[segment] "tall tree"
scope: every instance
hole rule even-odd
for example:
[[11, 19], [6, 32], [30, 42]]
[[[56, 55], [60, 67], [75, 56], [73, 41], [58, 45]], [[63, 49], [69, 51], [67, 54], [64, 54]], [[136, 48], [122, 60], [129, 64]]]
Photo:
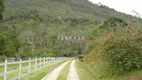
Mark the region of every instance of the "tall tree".
[[3, 14], [2, 14], [4, 10], [4, 0], [0, 0], [0, 20], [3, 20]]

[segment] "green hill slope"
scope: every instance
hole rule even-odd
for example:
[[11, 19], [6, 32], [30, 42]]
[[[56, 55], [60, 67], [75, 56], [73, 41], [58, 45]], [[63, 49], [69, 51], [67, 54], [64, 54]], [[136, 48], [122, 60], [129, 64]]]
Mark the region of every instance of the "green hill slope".
[[88, 37], [85, 43], [87, 43], [84, 45], [86, 45], [84, 49], [85, 53], [88, 53], [82, 60], [80, 63], [96, 80], [141, 80], [142, 76], [142, 57], [141, 53], [142, 47], [142, 37], [141, 32], [142, 34], [142, 28], [138, 27], [133, 27], [129, 25], [121, 19], [117, 18], [110, 18], [102, 24], [97, 26], [89, 33], [88, 32]]
[[[10, 50], [11, 52], [20, 53], [12, 56], [16, 56], [18, 57], [35, 56], [39, 56], [43, 57], [44, 56], [48, 56], [52, 54], [52, 56], [75, 56], [83, 53], [84, 44], [84, 40], [76, 40], [87, 36], [87, 33], [91, 30], [97, 25], [101, 23], [105, 20], [112, 16], [114, 16], [122, 18], [127, 21], [131, 23], [131, 21], [133, 18], [132, 16], [121, 13], [118, 12], [103, 5], [99, 5], [95, 4], [92, 3], [87, 0], [5, 0], [5, 10], [3, 14], [4, 15], [4, 19], [0, 24], [0, 34], [4, 35], [8, 35], [13, 38], [18, 40], [20, 45], [17, 46], [15, 42], [14, 44], [8, 43], [8, 45], [12, 45], [16, 46], [16, 49], [14, 48]], [[58, 38], [62, 36], [65, 38], [66, 37], [74, 37], [77, 39], [73, 40], [62, 40]], [[2, 52], [1, 55], [7, 56], [8, 52], [9, 51], [5, 51], [6, 47], [5, 47]], [[3, 44], [3, 45], [7, 45], [7, 44]]]
[[124, 19], [127, 20], [132, 17], [129, 15], [127, 15], [123, 13], [118, 12], [113, 9], [108, 8], [107, 6], [94, 4], [90, 2], [87, 0], [33, 0], [35, 1], [31, 0], [6, 0], [5, 2], [6, 6], [6, 10], [4, 14], [7, 16], [5, 16], [6, 18], [4, 19], [8, 19], [12, 17], [17, 17], [19, 18], [24, 17], [31, 18], [29, 17], [32, 13], [32, 15], [45, 16], [52, 16], [56, 17], [59, 16], [63, 18], [70, 17], [79, 17], [77, 18], [83, 17], [88, 18], [88, 19], [93, 17], [94, 15], [94, 19], [99, 21], [104, 20], [105, 20], [110, 17], [113, 16], [119, 17]]

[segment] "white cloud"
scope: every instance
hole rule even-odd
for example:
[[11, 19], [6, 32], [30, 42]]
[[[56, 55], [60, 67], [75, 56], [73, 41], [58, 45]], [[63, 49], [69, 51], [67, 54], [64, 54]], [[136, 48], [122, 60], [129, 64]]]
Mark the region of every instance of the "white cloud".
[[135, 13], [130, 12], [133, 10], [134, 10], [140, 14], [141, 14], [141, 18], [142, 16], [142, 1], [140, 0], [88, 0], [90, 1], [97, 4], [99, 3], [103, 3], [102, 4], [107, 6], [111, 8], [113, 8], [118, 11], [128, 14], [135, 15]]

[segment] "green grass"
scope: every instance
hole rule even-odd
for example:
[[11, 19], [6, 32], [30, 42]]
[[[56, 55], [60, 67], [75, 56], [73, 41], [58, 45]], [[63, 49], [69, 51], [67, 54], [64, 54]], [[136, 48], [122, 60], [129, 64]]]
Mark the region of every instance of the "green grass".
[[[12, 65], [8, 65], [7, 70], [8, 71], [14, 70], [18, 70], [19, 68], [19, 64], [16, 64]], [[19, 71], [15, 72], [14, 72], [7, 75], [7, 79], [11, 79], [15, 77], [19, 76]], [[28, 67], [29, 63], [28, 62], [26, 63], [22, 63], [22, 68], [27, 67]], [[21, 71], [21, 74], [28, 73], [28, 68], [26, 69]], [[0, 69], [0, 73], [3, 73], [4, 71], [4, 66], [1, 66]], [[31, 66], [34, 65], [34, 62], [31, 62]], [[34, 67], [29, 68], [32, 70], [34, 70]], [[0, 76], [0, 79], [3, 79], [3, 76]], [[38, 63], [39, 63], [39, 62], [38, 61]]]
[[107, 63], [101, 60], [99, 54], [96, 53], [98, 52], [94, 53], [96, 52], [92, 52], [88, 54], [83, 60], [83, 62], [78, 61], [79, 65], [80, 65], [86, 70], [97, 80], [141, 80], [142, 78], [142, 70], [140, 70], [129, 72], [125, 74], [121, 75], [120, 73], [120, 75], [114, 74], [111, 73], [111, 70], [107, 64]]
[[63, 69], [60, 73], [57, 79], [58, 80], [66, 80], [69, 70], [70, 64], [72, 62], [69, 62]]
[[[121, 80], [120, 77], [115, 75], [116, 76], [113, 75], [112, 77], [111, 73], [107, 72], [104, 72], [107, 70], [103, 70], [105, 69], [105, 67], [104, 65], [104, 69], [100, 68], [100, 64], [98, 65], [93, 63], [93, 61], [91, 62], [86, 63], [85, 61], [85, 63], [83, 62], [78, 61], [78, 65], [79, 64], [86, 70], [88, 70], [86, 71], [90, 73], [89, 74], [93, 76], [94, 79], [99, 80]], [[106, 76], [106, 74], [110, 75], [111, 76]], [[102, 70], [101, 71], [101, 69], [102, 69]]]
[[138, 71], [133, 71], [126, 74], [123, 79], [126, 80], [142, 80], [142, 70], [136, 70]]
[[[64, 62], [59, 62], [61, 63], [58, 63], [54, 65], [50, 66], [47, 68], [43, 69], [43, 71], [39, 73], [33, 75], [30, 79], [31, 80], [40, 80], [46, 75], [53, 70], [63, 63]], [[23, 78], [26, 80], [28, 79]]]
[[94, 80], [93, 77], [92, 77], [88, 74], [87, 73], [84, 69], [80, 66], [79, 61], [76, 61], [76, 62], [75, 66], [80, 79], [81, 80]]

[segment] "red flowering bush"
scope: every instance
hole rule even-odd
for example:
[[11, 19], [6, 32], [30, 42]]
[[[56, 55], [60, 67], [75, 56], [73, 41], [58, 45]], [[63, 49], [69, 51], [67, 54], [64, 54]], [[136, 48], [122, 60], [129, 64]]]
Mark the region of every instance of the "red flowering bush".
[[101, 46], [103, 47], [108, 43], [114, 38], [114, 35], [110, 35], [110, 36], [106, 38], [104, 42], [103, 42]]
[[[136, 37], [127, 37], [127, 39], [121, 38], [115, 38], [109, 42], [107, 44], [103, 49], [104, 57], [104, 59], [108, 61], [110, 64], [113, 70], [116, 72], [122, 73], [131, 71], [135, 70], [142, 69], [142, 51], [141, 53], [142, 47], [142, 35], [139, 34], [142, 32], [138, 31], [140, 32], [135, 34]], [[105, 43], [112, 38], [112, 37], [108, 39], [107, 39]]]

